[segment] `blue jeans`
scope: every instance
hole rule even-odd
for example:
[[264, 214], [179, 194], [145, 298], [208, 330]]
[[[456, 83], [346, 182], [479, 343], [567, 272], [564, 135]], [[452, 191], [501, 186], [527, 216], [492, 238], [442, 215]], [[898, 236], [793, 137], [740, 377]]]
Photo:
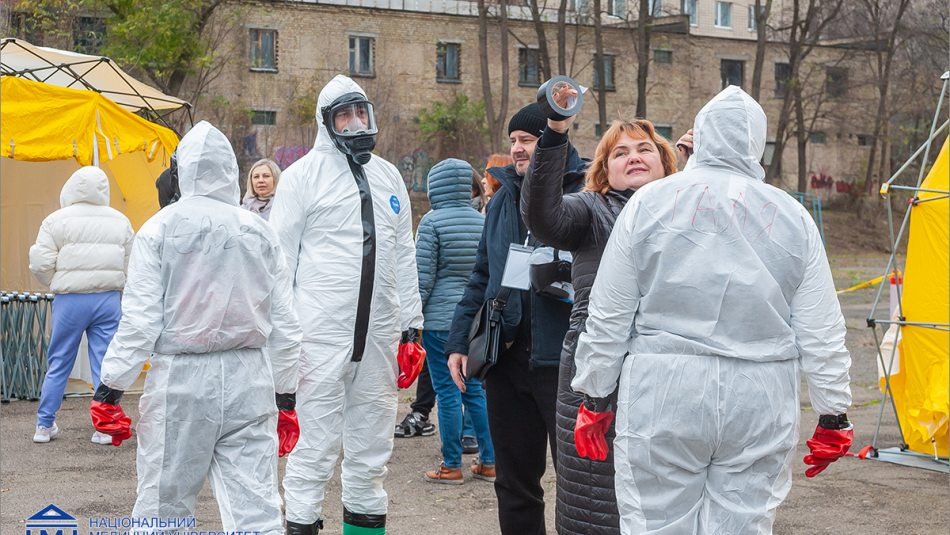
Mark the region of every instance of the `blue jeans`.
[[439, 428], [442, 445], [443, 462], [447, 468], [461, 468], [462, 448], [461, 443], [463, 423], [462, 405], [464, 404], [466, 413], [470, 416], [479, 448], [480, 463], [495, 464], [495, 453], [489, 429], [485, 394], [481, 381], [474, 379], [466, 380], [466, 393], [460, 392], [452, 380], [447, 364], [447, 357], [444, 352], [444, 345], [448, 336], [448, 331], [424, 331], [422, 343], [427, 353], [427, 362], [432, 383], [437, 399]]
[[47, 355], [48, 367], [42, 387], [37, 417], [37, 425], [51, 427], [62, 402], [67, 382], [74, 365], [83, 332], [87, 335], [89, 357], [94, 389], [99, 387], [101, 364], [105, 353], [117, 329], [121, 315], [120, 293], [116, 291], [86, 294], [60, 294], [55, 296], [52, 308], [52, 331]]

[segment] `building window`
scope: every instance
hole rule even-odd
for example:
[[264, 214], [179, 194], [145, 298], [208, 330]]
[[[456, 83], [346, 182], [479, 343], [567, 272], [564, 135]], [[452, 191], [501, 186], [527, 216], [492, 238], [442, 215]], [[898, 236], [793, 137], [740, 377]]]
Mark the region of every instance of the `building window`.
[[95, 55], [99, 53], [103, 43], [106, 32], [105, 18], [93, 17], [79, 17], [74, 20], [73, 29], [73, 47], [76, 52]]
[[452, 83], [460, 81], [460, 44], [456, 43], [438, 43], [437, 47], [436, 70], [436, 76], [437, 82], [447, 82]]
[[[605, 79], [604, 90], [613, 91], [615, 90], [614, 73], [615, 57], [611, 55], [604, 55], [603, 60]], [[596, 61], [597, 57], [595, 54], [594, 61], [594, 70], [592, 86], [596, 89], [600, 87], [599, 82], [597, 65]]]
[[255, 125], [276, 125], [276, 111], [258, 110], [252, 110], [251, 122]]
[[748, 5], [748, 18], [747, 27], [748, 31], [753, 32], [757, 32], [757, 20], [755, 8], [755, 5]]
[[374, 66], [374, 56], [375, 38], [367, 36], [349, 36], [348, 40], [349, 44], [348, 63], [349, 67], [349, 71], [352, 76], [358, 76], [371, 77], [375, 75]]
[[658, 17], [661, 15], [662, 7], [662, 0], [649, 0], [649, 5], [648, 9], [649, 9], [650, 16], [654, 17]]
[[811, 132], [809, 135], [809, 142], [815, 144], [826, 144], [826, 132], [816, 131], [818, 132]]
[[594, 126], [594, 132], [596, 137], [600, 138], [603, 134], [603, 129], [600, 123], [595, 123]]
[[534, 87], [540, 86], [541, 81], [540, 79], [539, 52], [537, 49], [525, 48], [519, 48], [518, 60], [519, 62], [519, 86]]
[[742, 86], [744, 78], [744, 61], [740, 60], [721, 59], [721, 83], [723, 89], [730, 85]]
[[254, 71], [258, 71], [277, 72], [277, 31], [268, 29], [252, 29], [249, 30], [249, 51], [250, 69]]
[[654, 125], [655, 132], [659, 135], [663, 137], [668, 140], [671, 140], [672, 134], [672, 125]]
[[775, 92], [774, 94], [776, 98], [784, 98], [787, 94], [789, 82], [791, 77], [791, 71], [789, 63], [774, 63], [775, 79]]
[[732, 28], [731, 14], [732, 2], [727, 2], [717, 1], [715, 7], [715, 26], [722, 28]]
[[857, 134], [857, 142], [859, 146], [871, 146], [873, 143], [873, 136], [866, 134]]
[[826, 91], [829, 97], [834, 98], [838, 98], [846, 96], [848, 89], [848, 69], [841, 67], [826, 67]]
[[626, 11], [625, 0], [607, 0], [606, 7], [607, 14], [614, 17], [622, 18], [626, 18]]
[[697, 4], [697, 0], [681, 0], [681, 10], [682, 14], [689, 16], [689, 22], [691, 26], [698, 26]]
[[665, 49], [654, 49], [654, 62], [658, 64], [673, 64], [673, 51]]

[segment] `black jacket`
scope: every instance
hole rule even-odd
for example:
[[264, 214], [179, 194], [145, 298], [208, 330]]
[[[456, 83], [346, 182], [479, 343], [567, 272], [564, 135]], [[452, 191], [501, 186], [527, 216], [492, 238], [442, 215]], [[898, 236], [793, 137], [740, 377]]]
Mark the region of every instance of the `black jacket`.
[[584, 329], [590, 292], [602, 256], [615, 221], [628, 199], [628, 194], [611, 191], [604, 195], [596, 192], [563, 193], [560, 178], [565, 172], [565, 164], [570, 146], [565, 137], [546, 129], [524, 181], [521, 206], [522, 216], [533, 235], [551, 246], [571, 251], [573, 255], [572, 277], [575, 293], [575, 301], [571, 314], [569, 330], [564, 340], [560, 366], [557, 408], [557, 485], [556, 526], [558, 534], [619, 534], [619, 516], [614, 488], [613, 446], [613, 427], [608, 431], [607, 440], [611, 452], [605, 462], [595, 462], [578, 456], [573, 435], [577, 412], [583, 396], [574, 392], [570, 385], [575, 373], [574, 358], [578, 336]]
[[[489, 203], [483, 230], [479, 243], [474, 270], [461, 299], [455, 310], [451, 328], [445, 348], [446, 355], [455, 352], [468, 354], [468, 336], [474, 317], [483, 303], [498, 294], [510, 244], [524, 244], [528, 232], [520, 216], [519, 207], [522, 178], [515, 171], [514, 164], [503, 168], [493, 168], [488, 171], [503, 185]], [[506, 342], [514, 341], [520, 330], [530, 332], [530, 366], [558, 366], [560, 359], [561, 345], [569, 323], [570, 305], [529, 291], [513, 291], [503, 312], [503, 337]], [[565, 191], [578, 191], [582, 184], [584, 162], [572, 148], [568, 157], [568, 167], [579, 171], [563, 174], [561, 186]], [[530, 311], [529, 318], [525, 318], [522, 312], [526, 306]], [[544, 245], [531, 238], [529, 245]], [[531, 323], [522, 325], [523, 320]]]

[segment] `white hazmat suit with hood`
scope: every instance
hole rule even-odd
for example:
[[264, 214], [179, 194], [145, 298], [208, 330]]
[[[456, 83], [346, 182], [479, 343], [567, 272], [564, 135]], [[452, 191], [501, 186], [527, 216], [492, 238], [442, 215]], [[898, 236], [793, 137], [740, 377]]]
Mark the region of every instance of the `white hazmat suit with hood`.
[[294, 301], [304, 329], [297, 411], [302, 435], [294, 451], [289, 455], [284, 482], [287, 522], [316, 527], [321, 518], [326, 486], [343, 448], [342, 477], [345, 534], [348, 524], [384, 528], [388, 498], [383, 485], [392, 448], [397, 405], [397, 349], [402, 331], [421, 328], [423, 324], [417, 278], [409, 196], [401, 175], [393, 165], [374, 154], [362, 168], [365, 179], [357, 180], [346, 155], [332, 141], [321, 111], [340, 97], [355, 93], [366, 97], [360, 86], [346, 76], [336, 76], [322, 89], [317, 102], [318, 135], [312, 150], [282, 173], [270, 219], [294, 276]]
[[102, 384], [123, 392], [134, 382], [151, 353], [151, 365], [140, 402], [137, 459], [138, 488], [133, 517], [185, 517], [194, 514], [197, 496], [206, 477], [210, 477], [225, 531], [258, 531], [265, 534], [282, 534], [277, 475], [278, 438], [275, 393], [295, 392], [301, 333], [292, 301], [291, 279], [275, 235], [262, 218], [239, 207], [238, 165], [227, 137], [203, 120], [183, 137], [177, 149], [181, 199], [157, 213], [145, 223], [135, 238], [122, 302], [123, 318], [102, 364]]
[[573, 389], [596, 398], [607, 398], [620, 380], [615, 443], [616, 488], [623, 534], [770, 533], [776, 509], [789, 492], [799, 421], [799, 370], [806, 376], [812, 406], [820, 414], [842, 415], [851, 404], [849, 381], [850, 356], [844, 344], [846, 330], [820, 235], [809, 213], [787, 193], [764, 183], [764, 171], [759, 163], [765, 146], [766, 118], [760, 106], [738, 87], [730, 86], [705, 105], [694, 121], [694, 152], [684, 171], [642, 187], [621, 213], [606, 249], [590, 298], [590, 317], [579, 340]]

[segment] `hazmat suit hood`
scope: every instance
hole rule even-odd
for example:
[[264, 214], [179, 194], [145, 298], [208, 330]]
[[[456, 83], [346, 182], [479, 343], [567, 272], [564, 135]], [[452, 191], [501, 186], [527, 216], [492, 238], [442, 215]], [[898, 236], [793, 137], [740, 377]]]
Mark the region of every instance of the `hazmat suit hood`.
[[192, 128], [181, 140], [176, 151], [181, 199], [198, 196], [211, 198], [234, 206], [238, 205], [240, 192], [237, 161], [230, 143], [226, 136], [206, 121], [201, 121]]
[[93, 166], [85, 166], [74, 172], [63, 186], [60, 197], [60, 204], [62, 208], [81, 202], [97, 205], [108, 206], [110, 199], [110, 189], [108, 177], [101, 169]]
[[359, 93], [365, 98], [367, 93], [352, 79], [343, 75], [337, 75], [322, 89], [318, 97], [315, 113], [318, 127], [318, 131], [316, 141], [314, 147], [318, 150], [340, 152], [336, 147], [324, 121], [321, 110], [331, 104], [338, 98], [349, 93]]
[[453, 158], [449, 158], [438, 163], [431, 169], [428, 175], [428, 195], [432, 209], [439, 209], [451, 206], [470, 206], [473, 172], [471, 165], [464, 161]]
[[729, 86], [712, 99], [700, 110], [695, 119], [693, 130], [694, 153], [687, 163], [685, 171], [704, 166], [714, 167], [731, 171], [760, 180], [764, 180], [765, 172], [760, 163], [765, 147], [767, 118], [761, 107], [752, 97], [736, 86]]

